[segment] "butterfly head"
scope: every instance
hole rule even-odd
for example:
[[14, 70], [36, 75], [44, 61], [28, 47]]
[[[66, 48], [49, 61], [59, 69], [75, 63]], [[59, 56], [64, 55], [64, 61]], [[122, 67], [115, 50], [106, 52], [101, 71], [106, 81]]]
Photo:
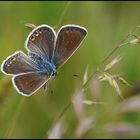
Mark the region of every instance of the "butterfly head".
[[57, 71], [58, 70], [54, 69], [51, 74], [51, 76], [55, 77], [57, 75]]

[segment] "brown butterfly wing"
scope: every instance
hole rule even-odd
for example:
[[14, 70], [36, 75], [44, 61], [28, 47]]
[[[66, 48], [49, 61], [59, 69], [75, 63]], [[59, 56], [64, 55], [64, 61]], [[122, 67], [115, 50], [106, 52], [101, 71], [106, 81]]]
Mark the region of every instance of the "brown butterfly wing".
[[25, 96], [29, 96], [31, 95], [44, 85], [50, 78], [50, 76], [42, 75], [39, 73], [26, 73], [28, 74], [23, 74], [15, 76], [14, 76], [12, 80], [15, 87], [19, 93]]
[[28, 51], [34, 53], [38, 54], [40, 57], [45, 58], [48, 60], [51, 60], [54, 48], [54, 44], [56, 36], [56, 34], [53, 29], [54, 28], [49, 27], [51, 26], [45, 25], [41, 25], [32, 30], [32, 32], [28, 35], [25, 46]]
[[53, 60], [57, 68], [58, 67], [59, 67], [63, 65], [70, 57], [79, 47], [81, 43], [87, 34], [87, 30], [84, 28], [80, 26], [72, 25], [66, 25], [68, 26], [63, 26], [58, 33], [54, 54]]
[[17, 51], [19, 52], [16, 52], [5, 60], [1, 66], [1, 70], [6, 74], [11, 74], [11, 75], [24, 73], [36, 71], [37, 70], [35, 66], [31, 60], [30, 61], [29, 57], [22, 52], [21, 51]]

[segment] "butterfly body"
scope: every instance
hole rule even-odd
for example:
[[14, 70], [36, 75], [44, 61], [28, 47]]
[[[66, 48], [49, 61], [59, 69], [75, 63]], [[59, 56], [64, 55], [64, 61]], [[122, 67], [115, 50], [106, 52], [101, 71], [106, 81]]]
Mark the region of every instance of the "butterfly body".
[[57, 74], [57, 70], [68, 60], [79, 47], [81, 43], [84, 39], [87, 34], [87, 30], [83, 27], [76, 25], [68, 25], [62, 26], [58, 32], [56, 33], [53, 29], [53, 28], [47, 25], [43, 24], [43, 25], [38, 26], [33, 29], [28, 36], [25, 43], [25, 47], [28, 51], [28, 55], [24, 54], [22, 51], [18, 51], [13, 54], [4, 60], [1, 66], [1, 70], [4, 74], [13, 76], [12, 80], [13, 84], [18, 92], [23, 95], [25, 96], [29, 96], [33, 94], [34, 93]]
[[49, 60], [48, 59], [44, 59], [37, 55], [38, 54], [30, 53], [29, 56], [32, 62], [35, 63], [36, 67], [40, 73], [45, 75], [50, 76], [51, 75], [53, 76], [57, 75], [55, 74], [56, 72], [56, 68], [53, 62], [49, 62]]

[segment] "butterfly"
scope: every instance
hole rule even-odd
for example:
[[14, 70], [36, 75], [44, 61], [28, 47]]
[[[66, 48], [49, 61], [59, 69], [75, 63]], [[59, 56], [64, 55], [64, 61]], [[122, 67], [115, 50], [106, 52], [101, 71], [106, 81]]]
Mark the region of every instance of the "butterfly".
[[21, 51], [17, 51], [13, 54], [5, 59], [2, 64], [1, 66], [1, 70], [4, 74], [13, 76], [12, 79], [13, 84], [17, 91], [19, 93], [25, 96], [29, 96], [36, 92], [39, 89], [53, 77], [55, 77], [59, 68], [64, 65], [64, 64], [72, 55], [79, 47], [82, 42], [86, 36], [88, 32], [85, 28], [77, 25], [66, 25], [61, 27], [57, 33], [55, 32], [53, 28], [48, 25], [44, 24], [36, 27], [30, 32], [26, 40], [25, 45], [26, 50], [27, 49], [28, 53], [27, 55], [25, 54]]

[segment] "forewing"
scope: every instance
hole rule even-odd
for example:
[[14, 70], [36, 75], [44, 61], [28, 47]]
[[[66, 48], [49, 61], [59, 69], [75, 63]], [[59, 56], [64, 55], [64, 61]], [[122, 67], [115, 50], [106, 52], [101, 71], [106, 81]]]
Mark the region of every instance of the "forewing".
[[52, 28], [50, 26], [46, 25], [41, 25], [32, 30], [32, 32], [28, 35], [25, 46], [27, 50], [33, 53], [35, 53], [39, 55], [40, 57], [45, 58], [48, 60], [51, 60], [53, 51], [54, 49], [54, 44], [56, 36], [56, 34]]
[[50, 79], [50, 76], [42, 75], [39, 73], [26, 73], [28, 74], [23, 74], [15, 76], [14, 76], [12, 80], [15, 87], [17, 91], [21, 94], [25, 96], [29, 96], [36, 92], [39, 89]]
[[12, 75], [24, 73], [37, 71], [36, 66], [35, 68], [35, 64], [33, 64], [33, 63], [29, 58], [29, 57], [22, 52], [20, 51], [15, 52], [14, 54], [10, 56], [5, 60], [3, 62], [1, 66], [1, 69], [3, 73], [10, 75]]
[[87, 30], [84, 28], [80, 26], [72, 25], [66, 25], [68, 26], [63, 26], [58, 33], [56, 43], [53, 59], [54, 63], [57, 66], [55, 67], [59, 67], [63, 65], [78, 48], [79, 48], [80, 44], [83, 40], [87, 34]]

